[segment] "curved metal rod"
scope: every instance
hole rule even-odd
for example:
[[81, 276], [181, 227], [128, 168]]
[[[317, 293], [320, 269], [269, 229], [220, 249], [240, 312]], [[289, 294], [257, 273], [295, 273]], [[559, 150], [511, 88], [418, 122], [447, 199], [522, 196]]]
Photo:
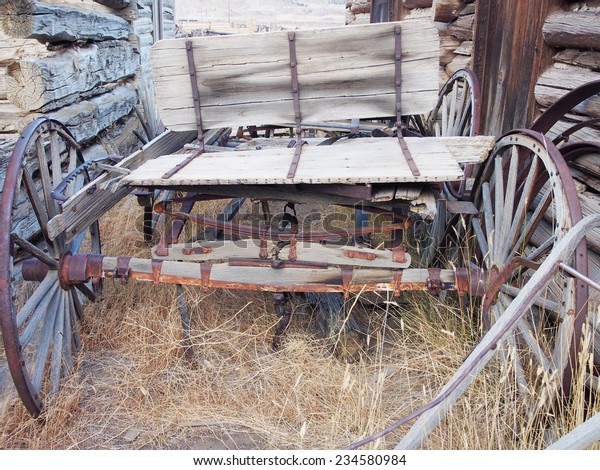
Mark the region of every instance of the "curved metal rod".
[[548, 132], [559, 119], [583, 101], [599, 93], [600, 93], [600, 80], [590, 82], [572, 90], [563, 96], [548, 108], [531, 126], [531, 130], [539, 132], [544, 134]]
[[[382, 437], [417, 417], [421, 417], [411, 428], [395, 449], [415, 449], [421, 445], [453, 405], [460, 397], [493, 356], [493, 351], [504, 337], [511, 333], [520, 319], [536, 297], [537, 293], [556, 272], [565, 257], [573, 253], [588, 232], [596, 228], [600, 228], [600, 214], [595, 214], [587, 217], [576, 224], [560, 241], [510, 305], [506, 311], [479, 342], [451, 379], [434, 400], [427, 405], [396, 422], [382, 431], [362, 440], [349, 445], [344, 449], [355, 449]], [[443, 408], [439, 410], [433, 410], [438, 406], [443, 404]]]

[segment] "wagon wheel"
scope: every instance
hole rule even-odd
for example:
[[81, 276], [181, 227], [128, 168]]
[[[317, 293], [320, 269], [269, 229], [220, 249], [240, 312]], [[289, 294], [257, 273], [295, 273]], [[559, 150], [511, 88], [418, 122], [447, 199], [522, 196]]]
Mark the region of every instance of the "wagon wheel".
[[[482, 309], [483, 322], [488, 327], [498, 318], [527, 282], [531, 274], [568, 230], [581, 219], [581, 210], [574, 185], [564, 160], [553, 144], [540, 134], [530, 131], [513, 131], [500, 138], [476, 179], [473, 200], [481, 215], [470, 219], [471, 234], [476, 241], [477, 263], [490, 275]], [[512, 365], [519, 391], [536, 403], [530, 411], [536, 412], [545, 400], [550, 400], [569, 388], [586, 309], [587, 289], [559, 270], [538, 295], [514, 331], [499, 348], [501, 357]], [[588, 274], [584, 243], [571, 258], [563, 261], [583, 273]]]
[[[478, 80], [475, 74], [469, 69], [461, 69], [454, 73], [442, 88], [439, 94], [437, 103], [429, 115], [426, 122], [426, 131], [428, 136], [442, 137], [453, 136], [474, 136], [479, 134], [481, 118], [480, 89]], [[445, 185], [445, 189], [451, 199], [464, 199], [469, 188], [466, 187], [468, 180], [473, 173], [473, 165], [468, 165], [464, 168], [465, 174], [465, 179], [459, 183]]]
[[[68, 375], [72, 367], [73, 353], [79, 349], [81, 342], [78, 330], [78, 320], [83, 317], [82, 294], [93, 300], [98, 290], [82, 285], [77, 288], [63, 288], [59, 281], [58, 268], [61, 257], [68, 252], [76, 253], [82, 249], [92, 253], [100, 253], [99, 229], [97, 220], [68, 242], [63, 234], [50, 240], [47, 222], [60, 212], [60, 206], [50, 193], [61, 182], [63, 174], [67, 174], [83, 161], [78, 145], [66, 128], [57, 121], [41, 118], [28, 126], [18, 141], [9, 163], [0, 202], [0, 226], [4, 227], [0, 234], [0, 323], [7, 362], [19, 395], [30, 414], [37, 416], [42, 409], [44, 396], [58, 392], [61, 378]], [[69, 188], [67, 195], [84, 184], [88, 176], [82, 174]]]
[[[455, 136], [474, 136], [479, 134], [481, 118], [480, 93], [479, 83], [475, 74], [469, 69], [461, 69], [454, 73], [442, 88], [439, 94], [437, 103], [427, 118], [425, 124], [425, 135], [438, 137]], [[430, 266], [434, 264], [442, 265], [450, 263], [460, 264], [460, 252], [459, 247], [464, 244], [464, 222], [459, 214], [452, 215], [443, 208], [438, 207], [438, 214], [430, 229], [431, 234], [430, 241], [423, 254], [422, 258], [424, 265]], [[449, 200], [461, 200], [468, 199], [469, 184], [474, 173], [474, 165], [468, 165], [463, 168], [464, 174], [464, 179], [457, 182], [445, 182], [443, 188], [443, 197]]]

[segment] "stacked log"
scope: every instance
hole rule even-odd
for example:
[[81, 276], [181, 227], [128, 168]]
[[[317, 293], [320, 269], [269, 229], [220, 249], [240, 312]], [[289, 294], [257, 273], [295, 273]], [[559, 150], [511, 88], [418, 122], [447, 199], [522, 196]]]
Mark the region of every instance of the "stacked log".
[[[544, 72], [538, 80], [535, 89], [535, 98], [542, 112], [567, 92], [590, 81], [600, 80], [600, 9], [576, 7], [573, 11], [552, 13], [546, 20], [543, 29], [544, 41], [555, 48], [554, 66]], [[583, 216], [600, 212], [600, 150], [579, 157], [569, 163], [572, 175], [577, 183]], [[594, 118], [600, 118], [600, 94], [588, 99], [562, 118], [549, 132], [549, 137], [554, 138], [577, 123]], [[589, 262], [590, 277], [600, 280], [600, 229], [588, 234]], [[580, 130], [569, 137], [569, 143], [580, 141], [589, 141], [600, 143], [600, 126], [594, 125]], [[593, 300], [600, 301], [600, 294], [591, 289], [590, 295]], [[597, 334], [596, 346], [600, 347], [600, 330]]]
[[346, 7], [347, 11], [345, 24], [364, 24], [370, 22], [371, 6], [371, 0], [346, 0]]
[[[13, 0], [0, 3], [0, 139], [7, 139], [9, 148], [12, 134], [23, 130], [25, 126], [43, 113], [64, 123], [82, 144], [89, 145], [100, 141], [114, 153], [128, 154], [135, 150], [135, 133], [144, 134], [136, 108], [140, 108], [137, 87], [143, 87], [145, 92], [151, 77], [148, 66], [140, 67], [141, 43], [146, 57], [152, 43], [157, 39], [153, 25], [152, 0]], [[174, 29], [174, 0], [161, 0], [163, 10], [160, 21], [161, 37], [172, 37]], [[141, 27], [141, 42], [135, 34], [136, 23], [139, 19]]]

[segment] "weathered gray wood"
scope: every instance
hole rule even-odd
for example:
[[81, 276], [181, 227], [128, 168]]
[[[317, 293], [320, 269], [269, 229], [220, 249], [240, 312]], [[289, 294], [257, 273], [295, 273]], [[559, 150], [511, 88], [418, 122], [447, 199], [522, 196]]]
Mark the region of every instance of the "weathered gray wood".
[[429, 8], [432, 6], [433, 0], [402, 0], [402, 4], [404, 8], [408, 9], [423, 8]]
[[84, 101], [62, 108], [54, 112], [48, 113], [46, 115], [61, 122], [70, 130], [77, 141], [83, 143], [93, 140], [99, 133], [130, 113], [134, 109], [138, 99], [136, 90], [132, 87], [123, 85], [118, 87], [111, 91]]
[[463, 41], [460, 46], [455, 49], [454, 53], [456, 54], [463, 55], [472, 56], [473, 50], [473, 41]]
[[[564, 65], [559, 67], [556, 66], [543, 73], [536, 83], [534, 92], [536, 101], [542, 106], [546, 107], [551, 105], [569, 91], [577, 87], [592, 81], [600, 80], [600, 72], [594, 72], [588, 69], [577, 67]], [[595, 96], [586, 100], [575, 108], [575, 111], [593, 117], [600, 117], [600, 96]]]
[[[566, 116], [575, 122], [571, 122], [563, 120], [557, 121], [553, 127], [548, 131], [547, 136], [552, 139], [556, 138], [557, 136], [566, 131], [574, 125], [583, 120], [587, 120], [591, 116], [579, 115], [571, 115]], [[600, 129], [593, 127], [585, 127], [570, 135], [569, 138], [569, 143], [572, 143], [584, 141], [600, 142]], [[593, 108], [585, 107], [590, 105], [590, 103], [584, 103], [583, 106], [578, 107], [579, 110], [589, 112], [595, 112], [595, 103], [591, 103], [592, 107]]]
[[535, 299], [535, 292], [541, 291], [547, 282], [545, 278], [555, 272], [557, 264], [570, 256], [586, 233], [595, 228], [600, 228], [600, 213], [584, 219], [569, 231], [555, 246], [546, 259], [523, 288], [519, 294], [507, 308], [504, 313], [479, 342], [475, 348], [440, 392], [437, 396], [442, 401], [439, 405], [423, 413], [395, 448], [400, 449], [415, 449], [421, 446], [444, 417], [494, 355], [493, 345], [497, 345], [501, 340], [511, 334], [519, 320], [532, 302], [527, 300], [528, 295]]
[[21, 132], [28, 123], [33, 121], [38, 115], [28, 113], [27, 111], [24, 111], [5, 100], [0, 100], [0, 133], [4, 133]]
[[591, 154], [581, 156], [572, 161], [571, 165], [599, 180], [600, 180], [600, 155], [596, 153], [589, 153]]
[[452, 61], [446, 65], [446, 73], [450, 76], [460, 69], [469, 68], [471, 64], [472, 60], [470, 56], [462, 55], [456, 55]]
[[576, 168], [570, 168], [571, 174], [576, 181], [580, 181], [584, 186], [588, 186], [594, 190], [600, 193], [600, 178], [595, 178], [580, 170]]
[[131, 27], [127, 21], [117, 16], [84, 9], [46, 3], [33, 0], [13, 0], [3, 3], [0, 7], [0, 11], [2, 18], [1, 25], [5, 33], [12, 37], [36, 39], [42, 42], [75, 41], [87, 40], [100, 41], [111, 39], [127, 39], [131, 33]]
[[[303, 146], [301, 159], [294, 177], [288, 177], [288, 170], [294, 155], [294, 148], [274, 148], [257, 151], [241, 151], [204, 155], [194, 159], [183, 168], [169, 178], [161, 177], [189, 155], [166, 155], [147, 162], [141, 167], [123, 178], [124, 182], [136, 186], [164, 186], [294, 184], [344, 184], [440, 181], [452, 181], [463, 177], [458, 163], [464, 163], [464, 159], [484, 160], [493, 146], [494, 137], [480, 136], [479, 137], [405, 138], [406, 143], [420, 172], [419, 176], [414, 175], [403, 156], [398, 140], [387, 138], [356, 139], [350, 144], [335, 146]], [[365, 167], [364, 155], [377, 155], [377, 165]]]
[[469, 15], [461, 16], [451, 23], [447, 30], [449, 34], [450, 34], [461, 40], [473, 40], [475, 14]]
[[[48, 228], [49, 236], [54, 239], [65, 231], [69, 233], [81, 233], [80, 227], [86, 227], [107, 212], [119, 201], [131, 192], [132, 188], [125, 186], [113, 187], [115, 186], [105, 187], [104, 183], [108, 182], [114, 176], [104, 174], [93, 182], [83, 187], [64, 204], [61, 213], [48, 222]], [[192, 132], [182, 132], [178, 133], [167, 131], [146, 145], [140, 150], [117, 164], [116, 167], [132, 169], [137, 168], [143, 161], [152, 159], [164, 154], [175, 152], [186, 144], [192, 142], [196, 134]], [[95, 186], [95, 191], [88, 192], [91, 186]], [[67, 242], [72, 241], [67, 237]]]
[[445, 32], [440, 34], [440, 58], [439, 63], [442, 67], [448, 64], [456, 57], [456, 49], [461, 45], [461, 41], [455, 37]]
[[581, 424], [548, 447], [546, 450], [585, 450], [600, 440], [600, 413], [596, 413]]
[[573, 49], [567, 49], [560, 52], [554, 56], [554, 60], [558, 62], [581, 67], [588, 68], [594, 71], [600, 71], [600, 52], [594, 51], [584, 51]]
[[432, 5], [433, 11], [433, 20], [439, 22], [450, 22], [457, 18], [465, 5], [465, 0], [434, 0]]
[[16, 60], [20, 60], [22, 58], [35, 58], [44, 57], [52, 54], [44, 45], [35, 40], [29, 39], [21, 39], [7, 38], [0, 40], [0, 64], [5, 66]]
[[128, 7], [132, 2], [132, 0], [94, 0], [95, 2], [106, 6], [115, 9], [122, 9]]
[[546, 20], [543, 27], [542, 32], [545, 42], [550, 45], [555, 47], [600, 50], [600, 12], [584, 11], [576, 11], [571, 12], [557, 12], [550, 15]]
[[7, 71], [7, 97], [13, 104], [25, 110], [46, 112], [69, 104], [102, 91], [103, 85], [135, 74], [138, 66], [137, 57], [128, 43], [124, 41], [110, 40], [79, 47], [75, 47], [53, 57], [34, 60], [22, 60], [9, 65]]
[[[303, 120], [313, 121], [390, 116], [396, 116], [395, 77], [395, 23], [380, 23], [318, 30], [296, 31], [297, 66], [299, 78], [300, 107]], [[202, 120], [208, 128], [296, 121], [290, 71], [289, 41], [287, 31], [259, 34], [192, 38], [202, 109]], [[429, 21], [410, 20], [400, 23], [402, 39], [402, 87], [401, 106], [403, 114], [420, 114], [430, 111], [437, 100], [438, 84], [439, 41], [437, 31]], [[186, 39], [162, 40], [153, 46], [152, 55], [158, 106], [165, 125], [172, 130], [195, 130], [196, 124], [186, 51]]]

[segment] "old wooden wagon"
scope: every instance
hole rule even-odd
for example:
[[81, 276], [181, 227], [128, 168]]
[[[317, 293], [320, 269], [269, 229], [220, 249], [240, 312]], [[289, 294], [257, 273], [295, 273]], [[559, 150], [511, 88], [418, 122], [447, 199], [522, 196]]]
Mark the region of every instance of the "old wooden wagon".
[[[478, 135], [479, 111], [477, 79], [468, 71], [460, 71], [438, 91], [438, 32], [429, 22], [409, 21], [330, 29], [160, 41], [153, 48], [153, 69], [161, 118], [168, 130], [132, 155], [84, 162], [76, 142], [61, 123], [41, 117], [23, 132], [9, 165], [0, 203], [0, 316], [6, 358], [18, 393], [29, 412], [38, 416], [48, 393], [56, 393], [80, 345], [78, 326], [85, 300], [97, 300], [105, 278], [214, 288], [271, 291], [282, 318], [274, 343], [276, 348], [289, 319], [285, 309], [286, 292], [358, 294], [366, 292], [453, 291], [482, 298], [481, 317], [495, 338], [467, 362], [463, 379], [495, 349], [515, 364], [516, 380], [523, 393], [550, 393], [551, 385], [567, 391], [588, 306], [585, 243], [573, 238], [582, 214], [564, 158], [544, 133], [546, 125], [541, 122], [536, 130], [514, 130], [500, 137]], [[102, 255], [98, 219], [134, 189], [145, 206], [148, 224], [157, 213], [169, 219], [161, 238], [146, 258]], [[293, 128], [293, 135], [278, 140], [282, 145], [220, 153], [219, 139], [237, 127], [255, 129]], [[295, 212], [295, 204], [328, 204], [356, 211], [350, 226], [317, 229], [305, 225]], [[429, 232], [434, 243], [424, 251], [425, 267], [419, 267], [404, 242], [421, 204], [429, 207]], [[261, 201], [266, 222], [249, 226], [231, 221], [246, 198]], [[217, 199], [231, 200], [219, 218], [202, 216], [202, 202]], [[213, 239], [183, 239], [186, 221], [210, 228]], [[316, 144], [306, 131], [331, 124], [339, 133]], [[269, 203], [286, 204], [275, 224], [270, 218]], [[539, 384], [536, 373], [541, 366], [552, 378], [554, 384]], [[452, 259], [453, 265], [440, 265], [440, 250]], [[555, 260], [549, 269], [540, 272], [546, 257]], [[585, 93], [597, 93], [598, 83]]]

